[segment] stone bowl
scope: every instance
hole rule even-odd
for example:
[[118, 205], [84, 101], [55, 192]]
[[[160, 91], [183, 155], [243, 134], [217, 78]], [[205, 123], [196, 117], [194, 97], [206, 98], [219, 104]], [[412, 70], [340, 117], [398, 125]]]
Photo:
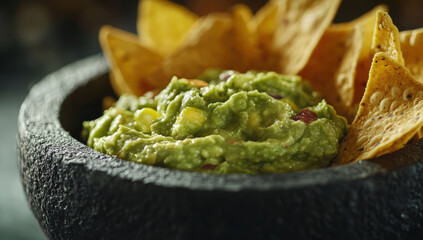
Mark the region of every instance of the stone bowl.
[[108, 76], [108, 67], [102, 55], [98, 55], [80, 61], [51, 74], [33, 87], [21, 107], [18, 123], [18, 159], [22, 182], [30, 206], [46, 235], [52, 239], [423, 239], [420, 233], [423, 228], [423, 140], [410, 144], [401, 150], [374, 160], [323, 169], [290, 173], [251, 175], [240, 174], [222, 175], [174, 170], [138, 164], [118, 159], [95, 151], [79, 141], [82, 121], [97, 118], [101, 113], [101, 103], [104, 96], [113, 95]]

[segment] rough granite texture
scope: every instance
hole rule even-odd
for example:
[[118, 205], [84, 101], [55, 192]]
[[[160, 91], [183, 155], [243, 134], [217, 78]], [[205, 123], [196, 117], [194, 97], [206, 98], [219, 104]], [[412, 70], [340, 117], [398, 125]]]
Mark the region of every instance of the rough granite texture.
[[[423, 141], [412, 144], [397, 152], [378, 159], [374, 162], [366, 162], [317, 170], [283, 174], [251, 175], [219, 175], [171, 170], [124, 161], [96, 152], [77, 140], [82, 120], [99, 114], [101, 98], [111, 92], [107, 75], [108, 69], [103, 57], [99, 55], [80, 61], [48, 76], [33, 88], [21, 107], [19, 119], [18, 157], [23, 185], [32, 210], [46, 234], [53, 239], [268, 239], [420, 239], [423, 221]], [[382, 167], [383, 161], [389, 161], [406, 166]]]

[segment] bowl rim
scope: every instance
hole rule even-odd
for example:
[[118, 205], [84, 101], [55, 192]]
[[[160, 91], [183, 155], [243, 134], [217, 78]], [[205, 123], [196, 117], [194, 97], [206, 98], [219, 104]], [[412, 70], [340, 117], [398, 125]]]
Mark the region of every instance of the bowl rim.
[[51, 143], [48, 150], [39, 149], [45, 151], [53, 151], [64, 155], [62, 159], [63, 164], [82, 166], [96, 174], [111, 177], [115, 177], [144, 184], [151, 184], [164, 187], [183, 188], [193, 190], [242, 191], [256, 190], [261, 191], [297, 189], [313, 186], [346, 183], [353, 181], [364, 181], [385, 176], [412, 167], [420, 162], [391, 171], [378, 164], [368, 161], [360, 161], [356, 163], [319, 169], [286, 173], [259, 174], [255, 175], [243, 174], [218, 174], [177, 170], [140, 164], [115, 158], [96, 151], [90, 148], [71, 136], [61, 125], [59, 117], [61, 108], [65, 99], [78, 88], [83, 87], [90, 81], [108, 73], [109, 68], [102, 54], [98, 54], [78, 61], [64, 67], [57, 71], [52, 73], [33, 86], [20, 108], [18, 123], [18, 132], [20, 140], [34, 137], [41, 138], [42, 141]]

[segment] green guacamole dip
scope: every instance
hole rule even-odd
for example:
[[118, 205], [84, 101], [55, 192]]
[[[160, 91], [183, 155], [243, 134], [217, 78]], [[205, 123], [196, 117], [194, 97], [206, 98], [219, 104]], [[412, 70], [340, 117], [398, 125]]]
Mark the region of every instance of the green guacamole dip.
[[121, 96], [114, 106], [104, 111], [104, 115], [96, 120], [84, 122], [82, 136], [87, 141], [87, 145], [100, 152], [138, 163], [160, 166], [175, 169], [213, 172], [218, 173], [263, 173], [286, 172], [326, 167], [338, 152], [339, 142], [346, 133], [348, 128], [346, 118], [337, 115], [334, 109], [323, 100], [298, 76], [286, 76], [271, 72], [248, 72], [244, 74], [232, 71], [220, 71], [214, 70], [208, 72], [197, 80], [179, 79], [175, 76], [166, 88], [155, 97], [149, 93], [139, 98], [127, 95]]

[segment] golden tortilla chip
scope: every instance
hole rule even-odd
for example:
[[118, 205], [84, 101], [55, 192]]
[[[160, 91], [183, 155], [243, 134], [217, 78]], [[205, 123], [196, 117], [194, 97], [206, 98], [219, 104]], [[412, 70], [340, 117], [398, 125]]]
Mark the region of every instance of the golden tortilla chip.
[[419, 82], [411, 75], [410, 71], [401, 64], [389, 57], [389, 54], [381, 52], [375, 55], [370, 72], [370, 76], [367, 85], [366, 91], [361, 102], [357, 115], [341, 145], [339, 154], [334, 161], [334, 165], [345, 164], [376, 157], [399, 149], [408, 142], [423, 124], [423, 84]]
[[349, 116], [351, 113], [354, 90], [353, 87], [354, 85], [355, 69], [361, 49], [361, 41], [362, 33], [360, 28], [353, 29], [330, 26], [325, 32], [312, 54], [307, 64], [299, 75], [310, 82], [313, 88], [321, 93], [329, 104], [331, 104], [336, 109], [337, 113], [343, 116]]
[[388, 13], [383, 11], [377, 11], [376, 23], [374, 33], [372, 44], [372, 48], [376, 52], [384, 52], [391, 58], [401, 64], [404, 64], [404, 60], [402, 54], [400, 44], [399, 32], [396, 26], [394, 25], [392, 20]]
[[256, 62], [259, 55], [259, 52], [256, 35], [253, 28], [252, 24], [253, 14], [251, 10], [248, 6], [242, 4], [238, 4], [232, 7], [232, 17], [234, 33], [233, 36], [237, 42], [236, 46], [240, 52], [242, 52], [247, 59], [251, 62]]
[[137, 36], [132, 34], [110, 26], [103, 26], [100, 31], [99, 37], [102, 49], [111, 69], [111, 83], [113, 88], [118, 95], [129, 94], [140, 96], [146, 92], [154, 89], [154, 87], [146, 81], [146, 77], [162, 63], [162, 58], [156, 53], [142, 46], [139, 42]]
[[263, 7], [258, 10], [253, 19], [254, 26], [255, 32], [260, 43], [262, 49], [266, 48], [269, 49], [273, 40], [274, 32], [276, 28], [276, 15], [278, 11], [278, 8], [274, 1], [268, 1]]
[[233, 26], [231, 16], [226, 14], [211, 14], [204, 18], [199, 20], [189, 33], [184, 44], [176, 51], [166, 58], [160, 68], [150, 75], [148, 79], [152, 85], [157, 86], [165, 87], [173, 76], [189, 78], [194, 78], [200, 75], [207, 69], [211, 68], [228, 69], [232, 69], [243, 72], [251, 68], [250, 63], [243, 53], [236, 47], [237, 43], [236, 39], [232, 36]]
[[416, 129], [404, 134], [401, 138], [399, 138], [389, 147], [383, 150], [380, 150], [377, 155], [378, 156], [380, 156], [393, 152], [402, 148], [410, 141], [413, 141], [413, 139], [418, 133], [418, 129]]
[[[400, 45], [399, 34], [398, 30], [387, 12], [378, 10], [376, 13], [376, 18], [373, 27], [374, 28], [373, 33], [372, 43], [370, 49], [367, 49], [368, 45], [364, 45], [360, 60], [358, 64], [357, 72], [357, 76], [355, 82], [355, 92], [354, 103], [357, 104], [359, 103], [364, 93], [366, 86], [369, 74], [371, 64], [374, 54], [378, 52], [383, 52], [387, 53], [390, 57], [402, 64], [404, 63], [402, 56]], [[367, 29], [365, 39], [367, 39], [370, 32], [367, 26], [366, 29]], [[370, 20], [368, 26], [372, 20], [368, 19]], [[370, 43], [368, 40], [366, 44]]]
[[274, 32], [276, 28], [276, 17], [278, 10], [278, 8], [275, 1], [269, 1], [261, 8], [260, 8], [253, 18], [253, 32], [254, 32], [258, 47], [260, 56], [253, 69], [261, 70], [270, 70], [277, 71], [278, 69], [276, 56], [272, 53], [272, 47], [274, 35]]
[[[346, 23], [334, 24], [329, 26], [313, 52], [306, 66], [299, 74], [310, 81], [313, 87], [320, 92], [330, 104], [334, 106], [338, 113], [346, 117], [351, 122], [355, 116], [354, 105], [354, 95], [356, 72], [359, 67], [360, 59], [367, 59], [370, 53], [370, 48], [372, 41], [373, 31], [376, 19], [376, 12], [387, 8], [383, 5], [379, 5], [369, 12], [350, 22]], [[366, 76], [366, 83], [371, 63], [370, 61]]]
[[372, 49], [373, 38], [375, 30], [375, 25], [377, 21], [378, 12], [380, 11], [387, 12], [388, 9], [386, 5], [378, 5], [370, 11], [365, 14], [354, 21], [352, 22], [356, 22], [362, 29], [363, 33], [362, 50], [360, 54], [360, 58], [366, 58], [370, 59], [369, 62], [369, 67], [367, 71], [367, 74], [366, 79], [367, 79], [374, 53]]
[[[423, 82], [423, 28], [418, 29], [401, 32], [400, 33], [401, 48], [405, 63], [405, 66], [409, 69], [412, 74], [418, 81]], [[414, 139], [415, 140], [421, 139], [423, 136], [423, 129], [420, 129], [415, 136]]]
[[[376, 18], [378, 11], [387, 11], [388, 9], [386, 5], [382, 4], [375, 7], [371, 10], [358, 18], [350, 22], [334, 24], [332, 27], [341, 28], [349, 28], [352, 30], [355, 26], [359, 26], [362, 30], [363, 34], [362, 45], [360, 56], [360, 59], [364, 58], [368, 59], [370, 55], [369, 67], [368, 70], [369, 70], [374, 53], [371, 49], [372, 41], [374, 33]], [[367, 70], [367, 75], [366, 80], [368, 77], [368, 72]]]
[[352, 29], [355, 27], [359, 27], [362, 33], [361, 50], [359, 58], [354, 74], [354, 96], [353, 103], [350, 110], [352, 114], [347, 118], [351, 119], [353, 117], [354, 113], [353, 109], [355, 105], [359, 103], [363, 95], [366, 86], [373, 57], [375, 52], [372, 49], [372, 41], [376, 22], [377, 14], [379, 10], [383, 11], [387, 11], [387, 5], [379, 5], [374, 8], [353, 21], [346, 23], [335, 24], [332, 26], [339, 28], [348, 28]]
[[418, 81], [423, 82], [423, 28], [414, 30], [406, 31], [400, 33], [401, 48], [405, 63], [405, 65], [411, 72]]
[[422, 138], [423, 136], [423, 129], [421, 129], [418, 131], [417, 132], [413, 137], [413, 140], [416, 141]]
[[343, 57], [338, 70], [335, 75], [335, 86], [339, 95], [340, 102], [336, 103], [338, 105], [342, 104], [342, 106], [340, 114], [345, 116], [351, 123], [355, 116], [353, 100], [354, 98], [355, 88], [354, 90], [356, 73], [357, 66], [362, 48], [363, 30], [360, 26], [356, 26], [353, 32], [351, 32], [350, 37], [346, 42], [347, 49]]
[[278, 64], [279, 72], [286, 74], [296, 74], [303, 69], [322, 36], [332, 21], [340, 4], [341, 0], [322, 0], [318, 1], [312, 0], [298, 0], [294, 1], [284, 0], [275, 1], [278, 5], [278, 12], [274, 36], [272, 49], [278, 57]]
[[163, 56], [167, 56], [179, 46], [182, 40], [197, 20], [198, 18], [195, 14], [180, 5], [164, 0], [141, 0], [139, 6], [139, 16], [137, 22], [137, 28], [141, 43], [159, 53]]

